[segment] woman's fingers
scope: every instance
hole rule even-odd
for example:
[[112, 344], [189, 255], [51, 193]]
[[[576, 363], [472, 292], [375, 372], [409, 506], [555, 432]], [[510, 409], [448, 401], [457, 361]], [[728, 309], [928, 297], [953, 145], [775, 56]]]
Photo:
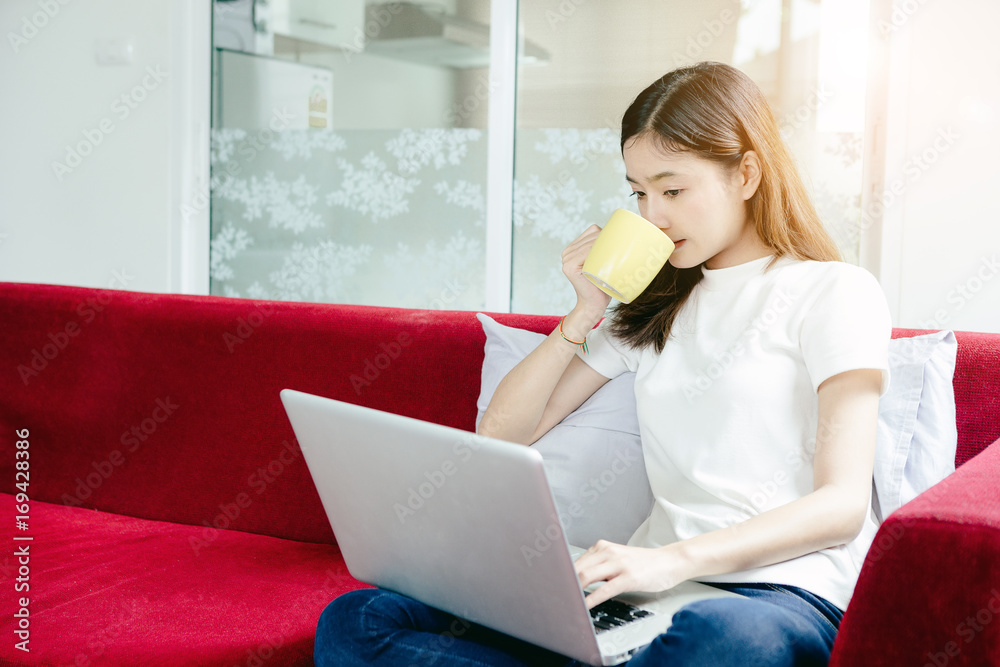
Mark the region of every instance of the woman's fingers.
[[569, 280], [577, 293], [578, 303], [590, 304], [592, 308], [603, 310], [610, 302], [610, 298], [583, 275], [582, 268], [593, 244], [602, 229], [596, 225], [591, 225], [562, 251], [562, 269], [564, 274]]
[[586, 595], [585, 601], [588, 609], [591, 609], [600, 604], [630, 589], [620, 584], [618, 579], [613, 581], [608, 582], [599, 587], [592, 592]]
[[570, 257], [586, 256], [601, 230], [597, 225], [591, 225], [579, 236], [567, 245], [563, 252], [563, 256], [564, 260]]
[[587, 597], [588, 609], [625, 591], [637, 591], [658, 592], [671, 588], [679, 582], [674, 561], [666, 554], [658, 550], [616, 544], [601, 540], [581, 556], [575, 564], [581, 587], [585, 588], [597, 582], [606, 582]]
[[602, 540], [586, 551], [575, 563], [578, 576], [581, 586], [585, 588], [591, 584], [600, 581], [609, 581], [611, 577], [615, 576], [621, 572], [621, 562], [613, 548], [614, 544]]
[[615, 548], [621, 546], [608, 542], [600, 541], [576, 561], [578, 576], [582, 589], [594, 583], [604, 581], [605, 583], [587, 596], [586, 600], [588, 608], [592, 608], [602, 602], [630, 589], [628, 584], [629, 578], [625, 575], [621, 551]]

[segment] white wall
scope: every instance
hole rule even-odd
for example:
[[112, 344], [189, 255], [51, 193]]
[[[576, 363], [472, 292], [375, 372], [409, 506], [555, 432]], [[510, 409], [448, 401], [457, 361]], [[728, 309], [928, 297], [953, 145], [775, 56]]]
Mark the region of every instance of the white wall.
[[994, 32], [1000, 21], [1000, 4], [992, 0], [952, 0], [948, 2], [896, 1], [895, 12], [883, 28], [889, 40], [890, 61], [885, 157], [885, 183], [898, 192], [884, 195], [887, 204], [882, 225], [878, 275], [893, 309], [894, 325], [903, 327], [1000, 332], [1000, 200], [997, 196], [997, 184], [1000, 180], [1000, 133], [997, 128], [1000, 117], [1000, 44]]
[[732, 59], [740, 2], [732, 0], [701, 0], [697, 2], [652, 0], [641, 2], [534, 2], [520, 0], [519, 16], [524, 36], [552, 54], [551, 61], [544, 65], [522, 66], [518, 73], [518, 128], [619, 128], [622, 113], [640, 91], [672, 68], [703, 59], [728, 61]]
[[[94, 0], [85, 3], [62, 0], [4, 0], [0, 5], [0, 27], [6, 38], [0, 48], [0, 147], [0, 280], [126, 288], [141, 291], [208, 292], [208, 209], [198, 190], [207, 186], [207, 143], [210, 65], [209, 56], [211, 11], [209, 0]], [[131, 63], [99, 65], [96, 53], [107, 39], [132, 43]]]

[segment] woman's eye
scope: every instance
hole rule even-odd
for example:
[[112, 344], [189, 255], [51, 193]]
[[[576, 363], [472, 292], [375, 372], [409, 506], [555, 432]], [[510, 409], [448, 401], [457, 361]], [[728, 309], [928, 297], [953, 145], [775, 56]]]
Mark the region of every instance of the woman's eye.
[[679, 189], [671, 189], [673, 190], [669, 190], [665, 191], [665, 194], [671, 198], [676, 197], [680, 194], [681, 190]]
[[640, 191], [633, 191], [630, 196], [635, 196], [637, 199], [641, 199], [645, 197], [645, 193]]

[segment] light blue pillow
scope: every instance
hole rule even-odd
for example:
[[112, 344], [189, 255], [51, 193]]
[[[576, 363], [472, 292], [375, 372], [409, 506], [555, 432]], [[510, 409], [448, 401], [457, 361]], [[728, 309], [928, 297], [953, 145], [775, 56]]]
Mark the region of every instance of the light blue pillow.
[[[624, 544], [650, 513], [653, 501], [642, 454], [634, 392], [634, 373], [628, 373], [609, 381], [577, 409], [532, 445], [542, 454], [547, 476], [567, 539], [574, 546], [589, 547], [600, 538]], [[483, 313], [477, 315], [486, 335], [485, 355], [478, 406], [477, 427], [498, 385], [511, 369], [544, 340], [545, 335], [502, 325]]]
[[953, 472], [957, 446], [956, 412], [953, 385], [957, 348], [957, 341], [952, 331], [940, 331], [931, 334], [890, 340], [889, 348], [890, 387], [880, 399], [874, 477], [876, 496], [873, 500], [873, 507], [879, 521]]

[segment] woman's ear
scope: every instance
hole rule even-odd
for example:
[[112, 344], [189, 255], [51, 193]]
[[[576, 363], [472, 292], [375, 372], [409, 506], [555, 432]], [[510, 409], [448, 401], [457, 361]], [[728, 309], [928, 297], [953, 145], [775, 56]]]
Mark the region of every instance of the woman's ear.
[[753, 197], [759, 186], [762, 175], [760, 162], [756, 152], [749, 150], [744, 153], [739, 169], [740, 183], [743, 199], [748, 200]]

